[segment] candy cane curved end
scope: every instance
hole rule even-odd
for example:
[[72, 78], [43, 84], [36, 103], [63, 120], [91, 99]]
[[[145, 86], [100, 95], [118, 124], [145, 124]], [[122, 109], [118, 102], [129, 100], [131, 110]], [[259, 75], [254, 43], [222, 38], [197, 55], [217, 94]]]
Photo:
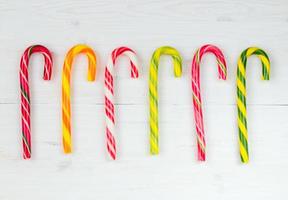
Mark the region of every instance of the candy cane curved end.
[[114, 49], [109, 57], [108, 62], [105, 68], [105, 85], [104, 89], [105, 97], [105, 116], [106, 130], [107, 146], [107, 150], [111, 158], [114, 160], [116, 159], [116, 151], [115, 128], [115, 115], [114, 94], [114, 69], [116, 62], [117, 58], [121, 56], [122, 55], [124, 55], [128, 57], [130, 61], [131, 73], [131, 77], [134, 78], [138, 78], [139, 74], [139, 67], [138, 60], [134, 51], [131, 49], [127, 47], [120, 47], [115, 49]]
[[213, 45], [207, 44], [209, 45], [205, 45], [198, 49], [194, 55], [192, 63], [192, 85], [193, 101], [194, 115], [197, 138], [198, 160], [201, 161], [205, 161], [206, 157], [206, 153], [205, 152], [206, 147], [203, 118], [202, 105], [202, 103], [200, 89], [200, 66], [201, 60], [204, 54], [209, 53], [213, 53], [216, 57], [218, 68], [218, 77], [221, 79], [226, 80], [227, 74], [227, 68], [225, 59], [223, 54], [221, 50], [217, 47]]
[[237, 71], [237, 98], [238, 122], [239, 142], [240, 156], [241, 160], [244, 164], [249, 162], [248, 139], [247, 123], [246, 100], [246, 66], [248, 57], [255, 55], [261, 60], [262, 66], [262, 79], [265, 80], [269, 80], [270, 74], [270, 63], [268, 55], [262, 49], [255, 47], [250, 47], [248, 48], [242, 52], [238, 60]]
[[78, 44], [71, 48], [68, 52], [65, 58], [62, 75], [62, 132], [63, 148], [65, 153], [71, 153], [72, 149], [71, 128], [71, 107], [70, 109], [71, 101], [71, 91], [71, 73], [73, 61], [75, 57], [79, 54], [85, 54], [88, 58], [88, 69], [87, 80], [90, 81], [94, 81], [96, 76], [96, 56], [93, 50], [89, 46], [82, 44]]
[[41, 53], [44, 57], [44, 68], [43, 79], [46, 80], [50, 80], [51, 78], [53, 62], [51, 53], [50, 52], [47, 48], [41, 45], [35, 45], [28, 47], [23, 54], [21, 58], [20, 65], [19, 77], [20, 79], [21, 101], [21, 120], [22, 132], [23, 154], [23, 159], [27, 159], [31, 158], [31, 134], [30, 125], [31, 127], [30, 120], [30, 94], [28, 70], [30, 56], [34, 53]]
[[155, 50], [153, 54], [150, 62], [149, 79], [149, 94], [150, 114], [149, 118], [150, 126], [150, 154], [153, 155], [159, 154], [159, 142], [158, 115], [158, 69], [160, 57], [163, 55], [168, 55], [172, 56], [173, 62], [174, 72], [174, 76], [179, 78], [182, 74], [182, 59], [179, 53], [175, 48], [167, 46], [163, 46]]

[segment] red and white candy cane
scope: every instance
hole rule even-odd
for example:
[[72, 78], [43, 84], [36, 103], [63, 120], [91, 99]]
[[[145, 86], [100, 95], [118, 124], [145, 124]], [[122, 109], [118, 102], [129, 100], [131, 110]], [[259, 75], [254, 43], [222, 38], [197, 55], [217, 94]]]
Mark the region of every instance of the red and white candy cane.
[[116, 158], [116, 154], [115, 133], [115, 116], [114, 95], [114, 68], [116, 61], [119, 56], [124, 55], [128, 57], [130, 61], [131, 69], [131, 77], [134, 78], [138, 78], [139, 74], [138, 70], [139, 66], [137, 60], [136, 55], [134, 51], [127, 47], [122, 47], [114, 49], [109, 58], [108, 63], [106, 66], [105, 71], [105, 86], [104, 90], [105, 94], [105, 110], [106, 118], [105, 116], [106, 126], [107, 148], [109, 154], [114, 161]]
[[43, 79], [45, 80], [49, 80], [51, 79], [52, 69], [52, 57], [50, 52], [46, 47], [39, 45], [35, 45], [28, 47], [25, 51], [21, 59], [20, 64], [20, 73], [19, 71], [20, 78], [21, 100], [22, 126], [22, 130], [23, 152], [23, 159], [27, 159], [31, 158], [31, 147], [30, 118], [30, 94], [28, 72], [29, 59], [32, 54], [35, 53], [41, 53], [44, 57], [44, 72]]
[[205, 150], [206, 146], [205, 139], [202, 108], [200, 89], [200, 64], [202, 56], [206, 53], [212, 53], [216, 56], [218, 67], [218, 75], [220, 79], [226, 80], [227, 73], [227, 69], [225, 59], [223, 54], [220, 49], [213, 45], [205, 45], [198, 49], [193, 58], [192, 65], [192, 86], [193, 96], [194, 114], [197, 137], [198, 159], [198, 160], [203, 161], [205, 161]]

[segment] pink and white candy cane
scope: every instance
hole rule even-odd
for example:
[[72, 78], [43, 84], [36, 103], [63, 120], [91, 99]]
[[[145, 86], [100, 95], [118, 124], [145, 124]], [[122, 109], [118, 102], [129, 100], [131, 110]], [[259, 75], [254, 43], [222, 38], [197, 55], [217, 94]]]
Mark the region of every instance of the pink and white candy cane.
[[203, 119], [202, 106], [200, 90], [200, 64], [202, 56], [206, 53], [212, 53], [216, 56], [218, 67], [218, 75], [220, 79], [226, 80], [227, 73], [227, 69], [225, 59], [220, 49], [213, 45], [205, 45], [198, 49], [193, 58], [192, 65], [192, 88], [193, 96], [194, 114], [197, 137], [198, 159], [198, 160], [203, 161], [205, 161], [205, 150], [206, 146], [205, 139]]
[[51, 79], [52, 69], [52, 57], [50, 52], [46, 47], [39, 45], [35, 45], [28, 47], [25, 51], [21, 59], [20, 64], [20, 69], [19, 74], [20, 78], [21, 100], [22, 126], [22, 130], [23, 152], [23, 158], [28, 160], [31, 156], [31, 143], [30, 122], [30, 94], [28, 72], [29, 59], [32, 54], [35, 53], [41, 53], [44, 57], [44, 72], [43, 79], [45, 80], [49, 80]]
[[106, 118], [105, 116], [106, 126], [107, 148], [109, 154], [114, 161], [116, 158], [116, 154], [115, 133], [115, 116], [114, 95], [114, 68], [117, 58], [122, 55], [126, 55], [129, 58], [131, 67], [131, 77], [134, 78], [138, 78], [139, 75], [138, 70], [139, 66], [137, 60], [136, 55], [134, 51], [127, 47], [122, 47], [114, 49], [109, 58], [108, 63], [106, 66], [105, 71], [105, 86], [104, 90], [105, 94], [105, 110]]

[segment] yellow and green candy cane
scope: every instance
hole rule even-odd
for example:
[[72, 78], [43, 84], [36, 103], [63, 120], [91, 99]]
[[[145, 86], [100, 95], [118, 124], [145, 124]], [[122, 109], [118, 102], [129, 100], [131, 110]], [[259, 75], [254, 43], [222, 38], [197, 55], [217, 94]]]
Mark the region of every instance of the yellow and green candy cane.
[[150, 111], [150, 152], [153, 156], [159, 153], [159, 147], [158, 140], [159, 136], [158, 123], [158, 86], [157, 88], [158, 82], [158, 70], [159, 62], [161, 55], [168, 55], [172, 56], [174, 68], [174, 76], [179, 78], [182, 74], [182, 59], [178, 51], [172, 47], [167, 46], [163, 46], [155, 50], [153, 54], [150, 62], [149, 81], [149, 89]]
[[237, 97], [238, 119], [239, 141], [241, 161], [244, 163], [248, 163], [249, 160], [248, 145], [247, 120], [246, 105], [246, 68], [247, 58], [252, 55], [256, 55], [261, 61], [262, 65], [262, 80], [269, 80], [270, 70], [270, 63], [268, 55], [261, 49], [260, 49], [256, 47], [250, 47], [248, 48], [242, 52], [238, 60], [237, 75]]

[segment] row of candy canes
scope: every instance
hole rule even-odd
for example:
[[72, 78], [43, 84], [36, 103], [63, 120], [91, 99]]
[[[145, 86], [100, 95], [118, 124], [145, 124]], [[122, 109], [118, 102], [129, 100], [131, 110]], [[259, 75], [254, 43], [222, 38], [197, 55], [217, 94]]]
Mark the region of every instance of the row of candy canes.
[[[246, 68], [247, 58], [253, 55], [257, 55], [262, 63], [262, 80], [269, 80], [270, 68], [270, 62], [267, 54], [262, 50], [256, 47], [249, 47], [241, 53], [238, 61], [237, 72], [237, 98], [238, 118], [239, 144], [241, 161], [245, 163], [249, 162], [246, 104]], [[96, 56], [93, 50], [89, 46], [80, 44], [70, 49], [65, 58], [62, 75], [62, 126], [63, 148], [65, 153], [71, 153], [72, 149], [71, 128], [71, 109], [70, 100], [71, 96], [70, 92], [71, 88], [71, 71], [73, 63], [73, 59], [79, 54], [85, 54], [88, 58], [88, 81], [94, 81], [96, 76]], [[194, 115], [197, 138], [198, 160], [204, 161], [206, 156], [205, 151], [206, 147], [203, 118], [200, 88], [200, 65], [203, 55], [207, 53], [215, 54], [218, 65], [218, 70], [219, 78], [225, 80], [227, 75], [227, 69], [224, 56], [220, 49], [213, 45], [204, 45], [195, 52], [192, 63], [192, 86]], [[129, 48], [125, 47], [119, 47], [112, 51], [105, 69], [105, 113], [107, 146], [107, 150], [112, 159], [116, 159], [115, 122], [114, 89], [114, 68], [116, 61], [119, 56], [124, 55], [129, 58], [131, 67], [131, 77], [136, 79], [139, 75], [139, 66], [135, 52]], [[30, 56], [34, 53], [41, 53], [44, 57], [45, 62], [44, 69], [44, 80], [50, 80], [52, 72], [52, 56], [50, 52], [46, 47], [39, 45], [33, 45], [26, 49], [21, 59], [20, 66], [20, 78], [21, 100], [23, 155], [23, 159], [29, 159], [31, 155], [30, 108], [30, 95], [28, 79], [28, 68]], [[180, 77], [182, 74], [182, 58], [177, 50], [168, 46], [157, 48], [152, 56], [150, 63], [149, 79], [150, 125], [150, 154], [159, 154], [159, 146], [158, 142], [159, 138], [158, 123], [158, 68], [161, 55], [169, 55], [173, 58], [174, 72], [175, 77]]]

